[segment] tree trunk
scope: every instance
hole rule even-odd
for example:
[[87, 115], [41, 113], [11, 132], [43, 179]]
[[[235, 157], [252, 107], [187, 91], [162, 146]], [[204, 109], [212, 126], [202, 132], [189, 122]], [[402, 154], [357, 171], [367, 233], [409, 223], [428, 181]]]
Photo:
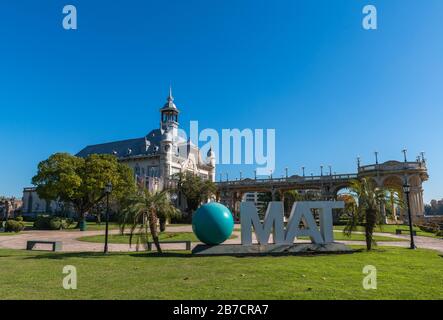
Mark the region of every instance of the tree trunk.
[[367, 250], [371, 250], [372, 249], [373, 237], [373, 232], [376, 222], [376, 211], [371, 210], [367, 210], [366, 213], [366, 217], [365, 234]]
[[162, 253], [158, 237], [157, 228], [157, 216], [155, 212], [153, 211], [152, 210], [149, 216], [149, 225], [151, 234], [158, 253]]
[[80, 226], [81, 222], [85, 220], [85, 213], [83, 212], [84, 213], [79, 213], [79, 215], [76, 227], [74, 228], [76, 229], [80, 229]]
[[159, 218], [160, 230], [160, 232], [164, 232], [166, 229], [166, 224], [167, 220], [164, 216], [164, 218]]

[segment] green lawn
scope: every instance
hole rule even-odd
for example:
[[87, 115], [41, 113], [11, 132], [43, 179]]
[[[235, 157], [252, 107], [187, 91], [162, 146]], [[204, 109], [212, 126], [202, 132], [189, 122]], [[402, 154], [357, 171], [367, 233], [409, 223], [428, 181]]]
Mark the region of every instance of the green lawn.
[[[410, 250], [402, 248], [379, 248], [370, 253], [365, 251], [340, 255], [262, 257], [191, 257], [188, 252], [167, 254], [161, 257], [155, 254], [137, 253], [114, 253], [104, 256], [100, 253], [59, 253], [0, 249], [1, 274], [0, 279], [0, 296], [4, 299], [269, 299], [443, 299], [443, 257], [436, 252], [428, 250]], [[63, 277], [62, 270], [67, 264], [77, 267], [78, 281], [78, 290], [66, 290], [62, 288]], [[365, 265], [374, 265], [377, 269], [377, 290], [363, 290], [362, 285], [363, 275], [362, 270]]]
[[188, 226], [192, 227], [192, 224], [188, 223], [190, 224], [184, 223], [174, 223], [172, 224], [168, 224], [167, 227], [181, 227]]
[[[376, 228], [375, 232], [378, 232], [394, 234], [396, 233], [396, 229], [400, 229], [403, 230], [403, 234], [409, 234], [409, 227], [405, 225], [384, 225]], [[412, 229], [415, 230], [419, 236], [424, 236], [436, 238], [440, 238], [442, 237], [438, 237], [433, 233], [425, 232], [420, 230], [417, 226]], [[343, 230], [345, 226], [334, 226], [334, 230]], [[364, 227], [357, 227], [357, 231], [364, 231]], [[235, 231], [241, 231], [241, 227], [240, 226], [236, 226]]]
[[[105, 230], [105, 226], [106, 226], [105, 222], [100, 223], [102, 224], [98, 224], [95, 222], [87, 222], [87, 228], [86, 230], [88, 231]], [[119, 228], [119, 227], [118, 223], [112, 222], [110, 222], [109, 225], [109, 230], [114, 230]], [[78, 230], [80, 229], [72, 229], [76, 227], [76, 223], [74, 223], [71, 229], [66, 229], [69, 231]]]
[[[361, 241], [365, 241], [365, 236], [364, 234], [360, 234], [354, 233], [349, 237], [344, 234], [341, 232], [334, 232], [334, 239], [337, 240], [344, 240]], [[376, 242], [381, 241], [396, 241], [394, 242], [403, 241], [408, 241], [407, 239], [403, 239], [395, 238], [387, 236], [374, 236], [374, 239]]]
[[[162, 241], [188, 241], [197, 242], [199, 241], [195, 235], [191, 232], [164, 232], [159, 234], [159, 239]], [[111, 243], [124, 244], [128, 244], [130, 236], [128, 234], [122, 235], [118, 234], [109, 235], [109, 242]], [[104, 243], [105, 235], [98, 235], [96, 236], [89, 236], [78, 238], [77, 240], [88, 242]], [[235, 238], [234, 234], [231, 238]], [[132, 241], [136, 241], [135, 237]]]
[[20, 232], [17, 233], [13, 232], [0, 232], [0, 236], [11, 236], [20, 234]]
[[[375, 232], [379, 232], [395, 234], [397, 228], [402, 230], [402, 234], [409, 235], [409, 226], [403, 225], [382, 225], [381, 227], [377, 227], [374, 231]], [[424, 236], [436, 238], [440, 238], [442, 237], [438, 237], [433, 233], [425, 232], [420, 230], [417, 226], [412, 229], [416, 231], [418, 236]], [[334, 226], [335, 231], [336, 230], [343, 230], [345, 226]], [[364, 231], [364, 227], [357, 227], [357, 231]]]
[[[98, 224], [95, 222], [87, 222], [87, 231], [105, 230], [105, 222], [100, 223], [102, 224]], [[77, 228], [76, 227], [77, 223], [75, 222], [67, 229], [62, 230], [65, 231], [81, 231]], [[25, 223], [26, 230], [32, 230], [33, 228], [34, 222], [30, 222], [28, 221], [23, 223]], [[111, 230], [120, 228], [118, 224], [114, 222], [110, 222], [109, 225], [109, 229]]]
[[[343, 232], [334, 232], [334, 239], [339, 241], [342, 240], [361, 241], [365, 241], [365, 237], [364, 234], [354, 233], [349, 237], [343, 234]], [[409, 241], [406, 239], [394, 238], [387, 236], [374, 236], [374, 240], [377, 242], [378, 241]], [[335, 231], [336, 230], [341, 230], [344, 228], [334, 226]], [[235, 228], [234, 231], [236, 231], [241, 232], [241, 228]], [[300, 239], [304, 240], [309, 239], [308, 237], [300, 237]], [[356, 231], [361, 231], [360, 229]], [[395, 233], [395, 229], [394, 232], [392, 233]]]
[[[98, 224], [95, 222], [87, 222], [87, 231], [105, 230], [105, 222], [100, 223], [102, 224]], [[110, 222], [109, 224], [109, 228], [110, 230], [114, 230], [119, 229], [119, 224], [114, 222]], [[189, 224], [168, 224], [167, 227], [175, 227], [188, 226], [192, 226]], [[76, 224], [75, 223], [72, 227], [72, 228], [66, 230], [68, 231], [79, 230], [77, 229], [72, 229], [74, 228]]]

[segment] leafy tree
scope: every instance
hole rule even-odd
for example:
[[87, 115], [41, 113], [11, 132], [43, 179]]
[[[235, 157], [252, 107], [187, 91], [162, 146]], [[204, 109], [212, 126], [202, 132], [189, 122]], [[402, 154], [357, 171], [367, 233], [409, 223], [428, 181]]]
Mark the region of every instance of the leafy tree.
[[[316, 194], [309, 191], [302, 193], [297, 190], [289, 190], [284, 192], [284, 207], [285, 213], [289, 215], [292, 208], [294, 202], [303, 201], [310, 201], [319, 200]], [[259, 213], [263, 216], [267, 209], [268, 205], [272, 200], [272, 192], [262, 192], [258, 194], [258, 201], [262, 203], [262, 205], [259, 209]], [[276, 192], [275, 197], [275, 201], [281, 201], [281, 196], [280, 192]]]
[[289, 190], [285, 192], [284, 193], [284, 209], [287, 215], [289, 215], [291, 211], [292, 207], [294, 203], [299, 201], [303, 201], [304, 199], [303, 195], [302, 195], [296, 190]]
[[137, 250], [140, 244], [147, 244], [150, 232], [154, 243], [158, 252], [162, 253], [158, 237], [158, 232], [157, 227], [158, 217], [164, 215], [177, 215], [181, 212], [174, 207], [170, 200], [168, 191], [152, 192], [143, 188], [131, 197], [127, 203], [127, 206], [123, 209], [120, 224], [121, 233], [123, 234], [127, 224], [130, 225], [130, 238], [129, 242], [132, 246], [132, 240], [134, 236], [136, 236]]
[[372, 246], [375, 242], [373, 239], [373, 232], [376, 226], [383, 224], [383, 216], [382, 207], [387, 205], [391, 200], [387, 194], [387, 190], [384, 188], [379, 188], [371, 179], [363, 178], [364, 179], [352, 181], [350, 187], [350, 194], [355, 198], [355, 203], [349, 203], [354, 207], [350, 210], [351, 216], [344, 230], [345, 234], [349, 236], [351, 235], [352, 231], [356, 230], [358, 225], [363, 225], [365, 229], [365, 234], [367, 250], [371, 250]]
[[[340, 220], [344, 221], [349, 222], [349, 219], [352, 219], [356, 216], [357, 204], [356, 198], [352, 195], [348, 193], [345, 193], [337, 195], [337, 200], [339, 201], [343, 201], [345, 205], [343, 209], [337, 209], [339, 214], [340, 215], [336, 216], [336, 220], [335, 223], [342, 223]], [[339, 217], [342, 216], [342, 218]]]
[[188, 213], [193, 213], [202, 203], [207, 201], [211, 196], [215, 195], [217, 188], [214, 182], [210, 180], [204, 179], [197, 175], [188, 172], [184, 174], [182, 173], [178, 173], [173, 176], [177, 183], [176, 186], [176, 192], [185, 196], [187, 203]]
[[111, 197], [116, 200], [122, 200], [135, 189], [135, 182], [131, 169], [127, 166], [118, 162], [115, 156], [111, 155], [98, 155], [94, 154], [84, 158], [73, 156], [67, 153], [57, 153], [52, 155], [46, 160], [39, 163], [37, 174], [32, 178], [32, 183], [37, 186], [36, 190], [40, 198], [48, 200], [56, 200], [68, 203], [74, 208], [78, 215], [80, 221], [84, 220], [85, 214], [104, 198], [104, 188], [107, 183], [111, 182], [113, 186]]

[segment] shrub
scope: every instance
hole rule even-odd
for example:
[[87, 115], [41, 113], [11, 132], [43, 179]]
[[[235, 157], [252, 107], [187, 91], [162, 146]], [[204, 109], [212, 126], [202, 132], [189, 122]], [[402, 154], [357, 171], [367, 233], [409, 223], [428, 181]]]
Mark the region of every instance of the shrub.
[[53, 217], [45, 215], [42, 215], [37, 217], [36, 221], [34, 223], [34, 228], [38, 230], [59, 230], [68, 228], [73, 222], [73, 221], [74, 220], [65, 218], [57, 217]]
[[48, 230], [50, 227], [49, 223], [50, 219], [50, 217], [46, 215], [41, 215], [37, 217], [33, 225], [34, 228], [38, 230]]
[[22, 222], [23, 221], [23, 217], [22, 216], [18, 216], [14, 219], [17, 221]]
[[429, 224], [422, 225], [418, 225], [419, 229], [422, 231], [432, 233], [437, 233], [439, 230], [439, 225], [434, 223], [427, 223]]
[[24, 230], [25, 226], [23, 222], [21, 221], [12, 220], [8, 220], [5, 224], [5, 232], [15, 232], [17, 233]]
[[60, 218], [56, 217], [49, 220], [49, 228], [52, 230], [57, 230], [66, 229], [67, 227], [66, 221], [65, 221]]

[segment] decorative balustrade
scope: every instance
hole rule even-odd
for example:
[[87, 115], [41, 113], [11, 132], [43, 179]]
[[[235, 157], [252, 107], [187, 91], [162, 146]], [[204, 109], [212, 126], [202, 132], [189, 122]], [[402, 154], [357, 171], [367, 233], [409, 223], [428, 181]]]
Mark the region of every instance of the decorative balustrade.
[[275, 184], [280, 184], [295, 183], [304, 184], [312, 182], [318, 183], [344, 180], [348, 181], [357, 178], [357, 174], [340, 174], [336, 175], [310, 176], [301, 177], [303, 176], [293, 176], [285, 178], [276, 178], [254, 179], [248, 178], [226, 181], [221, 181], [217, 182], [218, 187], [231, 186], [248, 186], [268, 184], [272, 185]]
[[426, 170], [426, 163], [422, 161], [418, 162], [401, 162], [391, 161], [393, 162], [388, 162], [380, 164], [375, 164], [363, 166], [362, 165], [359, 169], [359, 173], [362, 173], [370, 171], [391, 171], [414, 170]]
[[427, 171], [426, 164], [424, 161], [412, 162], [407, 162], [389, 161], [381, 164], [373, 164], [359, 167], [358, 172], [359, 173], [326, 175], [308, 176], [294, 176], [279, 178], [260, 178], [262, 179], [247, 178], [216, 182], [219, 188], [224, 188], [231, 187], [229, 188], [255, 186], [277, 186], [297, 184], [303, 185], [304, 184], [320, 184], [348, 182], [359, 177], [359, 175], [372, 172], [384, 172], [421, 171]]

